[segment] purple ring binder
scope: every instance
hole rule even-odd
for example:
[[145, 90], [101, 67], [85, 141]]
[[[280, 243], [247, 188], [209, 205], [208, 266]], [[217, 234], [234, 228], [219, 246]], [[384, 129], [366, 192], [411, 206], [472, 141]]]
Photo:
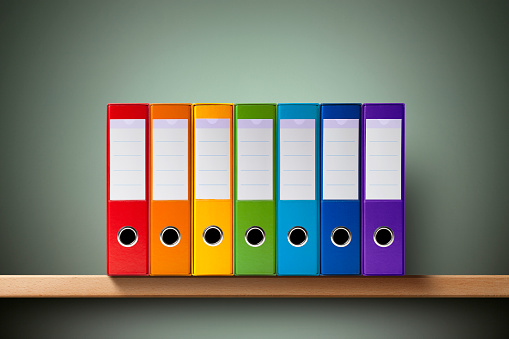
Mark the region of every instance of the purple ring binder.
[[[362, 155], [362, 236], [363, 242], [362, 257], [362, 275], [404, 275], [405, 261], [405, 234], [404, 175], [405, 131], [404, 104], [363, 104]], [[381, 246], [376, 243], [374, 237], [375, 231], [382, 227], [387, 227], [393, 232], [394, 238], [388, 246]], [[401, 164], [395, 167], [399, 159]]]

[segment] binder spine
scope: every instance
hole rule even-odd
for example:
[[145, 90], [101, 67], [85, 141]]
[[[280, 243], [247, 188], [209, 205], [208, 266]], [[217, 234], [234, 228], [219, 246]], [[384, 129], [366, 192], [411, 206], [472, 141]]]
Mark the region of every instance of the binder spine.
[[111, 276], [116, 275], [148, 275], [148, 204], [147, 200], [148, 190], [147, 176], [148, 162], [148, 104], [109, 104], [107, 115], [107, 274]]
[[404, 180], [405, 168], [404, 164], [405, 146], [405, 129], [404, 104], [363, 104], [363, 111], [363, 140], [364, 144], [362, 148], [362, 202], [363, 250], [362, 267], [363, 275], [405, 275], [405, 208], [404, 199], [405, 189]]
[[235, 275], [275, 275], [276, 234], [275, 173], [276, 153], [275, 155], [276, 129], [275, 118], [276, 104], [240, 104], [235, 106], [235, 190], [234, 249]]
[[360, 161], [360, 146], [361, 104], [321, 104], [321, 111], [322, 134], [321, 151], [322, 156], [321, 179], [322, 190], [321, 199], [321, 275], [359, 275], [361, 271], [361, 240]]
[[192, 275], [233, 275], [233, 117], [233, 104], [193, 104], [194, 142], [194, 153], [195, 157], [193, 179], [193, 250]]
[[150, 108], [149, 149], [149, 212], [149, 275], [191, 275], [191, 178], [192, 157], [191, 120], [191, 104], [152, 104]]
[[277, 275], [318, 275], [320, 270], [319, 253], [320, 249], [319, 228], [320, 188], [319, 184], [320, 154], [320, 110], [318, 104], [278, 104], [277, 109], [278, 128], [277, 133], [277, 216]]

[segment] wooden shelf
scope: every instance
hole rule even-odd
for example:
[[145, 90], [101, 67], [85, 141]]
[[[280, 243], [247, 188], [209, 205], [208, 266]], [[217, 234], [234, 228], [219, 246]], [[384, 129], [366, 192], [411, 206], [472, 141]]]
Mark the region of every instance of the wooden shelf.
[[431, 297], [509, 297], [509, 275], [461, 275], [385, 277], [113, 277], [97, 275], [91, 276], [25, 275], [0, 275], [0, 297], [27, 298], [63, 298], [170, 297], [280, 297], [287, 298], [298, 297], [326, 298], [345, 297], [394, 297], [399, 298], [416, 297], [420, 298]]

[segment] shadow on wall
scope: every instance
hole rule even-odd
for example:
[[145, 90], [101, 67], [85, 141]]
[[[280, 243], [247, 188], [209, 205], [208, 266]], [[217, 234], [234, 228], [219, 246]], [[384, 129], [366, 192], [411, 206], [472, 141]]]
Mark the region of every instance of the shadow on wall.
[[426, 266], [426, 261], [422, 253], [425, 253], [421, 247], [422, 241], [421, 234], [418, 230], [422, 223], [425, 206], [422, 192], [426, 190], [424, 181], [418, 167], [408, 163], [408, 159], [405, 170], [405, 274], [428, 274], [425, 272], [419, 272], [415, 271], [417, 268]]

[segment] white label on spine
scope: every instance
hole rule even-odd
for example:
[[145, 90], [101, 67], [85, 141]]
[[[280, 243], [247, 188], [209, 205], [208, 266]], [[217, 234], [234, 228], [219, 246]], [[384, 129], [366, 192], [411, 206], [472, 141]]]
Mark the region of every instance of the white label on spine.
[[280, 153], [280, 200], [315, 200], [315, 132], [315, 119], [280, 119], [280, 143], [279, 147]]
[[273, 119], [237, 119], [237, 200], [273, 200]]
[[145, 166], [146, 162], [145, 145], [145, 119], [110, 119], [110, 200], [146, 200], [146, 181]]
[[323, 200], [358, 200], [358, 195], [359, 175], [358, 171], [359, 159], [359, 119], [324, 119], [323, 136]]
[[402, 179], [401, 175], [402, 159], [402, 121], [399, 119], [366, 119], [366, 163], [365, 168], [366, 174], [366, 199], [373, 200], [401, 200], [401, 187]]
[[154, 119], [153, 122], [152, 140], [153, 172], [153, 200], [188, 200], [188, 119]]
[[230, 199], [230, 119], [196, 119], [195, 146], [196, 153], [195, 178], [195, 199]]

